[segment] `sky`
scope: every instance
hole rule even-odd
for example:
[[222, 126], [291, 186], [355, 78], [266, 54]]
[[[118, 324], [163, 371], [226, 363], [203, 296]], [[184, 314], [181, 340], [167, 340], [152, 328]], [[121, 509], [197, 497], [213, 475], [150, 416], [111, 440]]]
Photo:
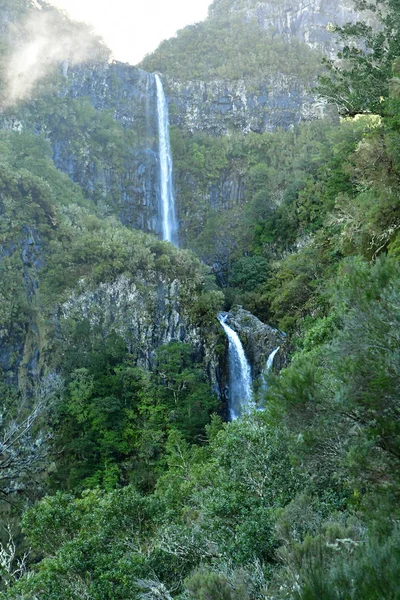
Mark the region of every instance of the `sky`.
[[49, 0], [52, 4], [67, 11], [73, 19], [88, 22], [100, 34], [111, 49], [115, 59], [133, 64], [138, 63], [146, 54], [155, 50], [161, 41], [175, 35], [176, 31], [188, 25], [205, 19], [207, 15], [207, 9], [213, 0]]

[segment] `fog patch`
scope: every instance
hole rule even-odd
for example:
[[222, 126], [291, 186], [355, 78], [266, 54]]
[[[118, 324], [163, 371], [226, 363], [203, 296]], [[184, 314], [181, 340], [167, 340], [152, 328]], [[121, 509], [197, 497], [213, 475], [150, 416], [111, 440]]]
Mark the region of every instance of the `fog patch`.
[[80, 63], [102, 59], [107, 59], [108, 52], [102, 41], [97, 37], [93, 35], [87, 25], [70, 21], [61, 13], [57, 11], [41, 11], [36, 12], [20, 23], [10, 25], [10, 38], [14, 40], [14, 48], [8, 56], [4, 65], [5, 81], [4, 105], [9, 106], [29, 98], [38, 82], [47, 76], [56, 66], [63, 65], [64, 74], [66, 74], [68, 66], [74, 66]]

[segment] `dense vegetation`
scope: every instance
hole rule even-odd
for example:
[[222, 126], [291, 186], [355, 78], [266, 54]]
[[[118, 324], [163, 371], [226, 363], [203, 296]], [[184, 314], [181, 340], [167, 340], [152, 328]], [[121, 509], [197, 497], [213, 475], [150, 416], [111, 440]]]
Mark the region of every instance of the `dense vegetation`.
[[166, 75], [179, 80], [198, 80], [207, 81], [218, 78], [233, 81], [239, 79], [263, 81], [266, 77], [277, 76], [296, 77], [308, 82], [314, 80], [321, 67], [319, 53], [310, 49], [307, 45], [293, 38], [290, 43], [273, 32], [261, 29], [255, 21], [244, 22], [242, 18], [234, 15], [228, 16], [226, 11], [222, 17], [208, 20], [188, 27], [178, 32], [177, 36], [163, 42], [155, 52], [145, 57], [140, 66], [150, 72], [159, 71]]
[[[126, 600], [130, 599], [267, 600], [395, 600], [400, 597], [400, 468], [399, 394], [400, 390], [400, 174], [399, 69], [395, 44], [399, 38], [397, 0], [385, 0], [383, 30], [391, 61], [389, 73], [386, 53], [370, 55], [373, 32], [367, 29], [366, 53], [343, 51], [341, 62], [320, 85], [343, 98], [342, 113], [358, 112], [355, 118], [325, 120], [274, 133], [220, 138], [172, 132], [186, 242], [217, 272], [219, 291], [197, 258], [141, 232], [126, 229], [114, 218], [99, 218], [99, 207], [52, 164], [48, 140], [25, 132], [1, 133], [0, 189], [2, 273], [0, 333], [16, 357], [26, 331], [24, 357], [2, 378], [2, 405], [11, 417], [1, 422], [5, 431], [0, 476], [2, 493], [11, 500], [23, 497], [22, 538], [1, 547], [2, 598], [6, 600]], [[123, 277], [133, 283], [143, 304], [151, 303], [148, 290], [176, 282], [181, 309], [214, 345], [220, 342], [213, 323], [224, 293], [226, 309], [238, 302], [289, 333], [292, 362], [279, 374], [271, 375], [265, 397], [266, 409], [231, 423], [223, 423], [206, 377], [204, 358], [193, 345], [175, 341], [159, 346], [146, 367], [140, 362], [141, 344], [127, 341], [126, 331], [92, 313], [78, 319], [77, 301], [88, 302], [81, 285], [95, 295]], [[366, 78], [356, 110], [347, 110], [357, 83], [370, 66], [384, 74], [376, 103], [374, 78]], [[239, 182], [241, 191], [226, 204], [207, 202], [211, 191], [223, 181]], [[36, 368], [42, 388], [31, 390], [26, 407], [14, 381], [30, 381]], [[108, 114], [98, 119], [84, 103], [94, 141], [98, 132], [107, 137]], [[37, 344], [41, 350], [41, 365], [27, 364], [28, 349]], [[23, 415], [34, 414], [35, 426], [23, 428]], [[127, 135], [112, 124], [110, 137]]]
[[[122, 333], [107, 329], [106, 319], [96, 325], [79, 313], [62, 318], [55, 307], [82, 293], [82, 277], [85, 293], [123, 278], [139, 288], [146, 283], [147, 289], [140, 292], [144, 316], [146, 303], [152, 305], [148, 288], [171, 284], [178, 279], [189, 281], [176, 300], [187, 306], [189, 295], [191, 317], [208, 321], [203, 298], [210, 296], [208, 302], [218, 301], [218, 293], [204, 292], [204, 270], [195, 257], [186, 252], [177, 250], [151, 236], [124, 227], [113, 218], [99, 219], [94, 205], [83, 197], [81, 190], [56, 168], [50, 158], [48, 143], [39, 137], [28, 134], [2, 132], [1, 138], [0, 192], [2, 257], [1, 322], [1, 335], [10, 349], [8, 356], [1, 356], [8, 369], [4, 372], [4, 410], [14, 397], [13, 383], [29, 385], [33, 370], [44, 375], [55, 368], [65, 373], [65, 390], [57, 406], [57, 414], [52, 427], [56, 433], [55, 442], [68, 455], [75, 456], [66, 471], [79, 471], [79, 458], [101, 428], [105, 437], [103, 448], [90, 447], [93, 459], [78, 476], [101, 477], [95, 474], [113, 467], [116, 457], [133, 457], [135, 448], [146, 442], [133, 441], [134, 422], [139, 420], [142, 438], [147, 420], [155, 419], [148, 432], [154, 438], [154, 448], [162, 446], [166, 418], [179, 398], [180, 405], [175, 418], [176, 423], [182, 422], [186, 400], [197, 407], [194, 415], [188, 415], [178, 427], [188, 439], [196, 439], [215, 404], [206, 384], [201, 366], [191, 361], [191, 349], [183, 344], [171, 347], [167, 357], [161, 351], [155, 360], [156, 368], [153, 379], [148, 380], [146, 373], [134, 368], [140, 348], [131, 343], [129, 354]], [[14, 471], [4, 468], [2, 474], [4, 478], [3, 493], [7, 495]], [[150, 406], [158, 396], [158, 416], [152, 415]], [[158, 454], [147, 439], [148, 456]], [[36, 346], [40, 351], [32, 363], [30, 353]], [[171, 387], [170, 394], [161, 393], [166, 381]], [[104, 416], [100, 416], [99, 405], [101, 397], [104, 404]], [[114, 422], [112, 414], [124, 410], [123, 420], [119, 414]], [[90, 399], [98, 404], [91, 415]], [[84, 395], [88, 404], [84, 411], [81, 402]], [[77, 449], [72, 437], [81, 439]], [[146, 477], [151, 478], [148, 464]], [[103, 451], [108, 447], [106, 461]], [[117, 403], [111, 411], [111, 401]], [[60, 460], [65, 463], [64, 453]]]

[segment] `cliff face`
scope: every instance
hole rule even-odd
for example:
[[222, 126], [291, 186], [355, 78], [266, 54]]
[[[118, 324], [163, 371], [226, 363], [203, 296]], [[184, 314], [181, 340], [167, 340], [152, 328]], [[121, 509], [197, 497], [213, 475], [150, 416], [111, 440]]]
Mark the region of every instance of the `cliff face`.
[[221, 80], [205, 81], [175, 81], [168, 78], [168, 93], [171, 100], [171, 123], [189, 132], [199, 131], [218, 136], [233, 132], [247, 133], [251, 131], [261, 133], [282, 128], [286, 129], [303, 121], [314, 120], [323, 116], [325, 103], [314, 98], [310, 92], [313, 82], [306, 83], [295, 77], [277, 74], [263, 81], [240, 80], [232, 82]]
[[[224, 14], [229, 13], [243, 16], [245, 20], [255, 19], [261, 28], [274, 30], [277, 34], [283, 35], [289, 39], [294, 37], [304, 42], [310, 47], [321, 51], [332, 58], [336, 57], [337, 47], [336, 40], [329, 31], [329, 25], [333, 24], [341, 26], [349, 22], [359, 21], [361, 14], [355, 9], [353, 0], [280, 0], [276, 1], [244, 0], [215, 0], [210, 9], [210, 18], [217, 18]], [[373, 16], [370, 12], [367, 16], [369, 22], [373, 23]], [[365, 21], [366, 16], [364, 12], [362, 17]]]
[[[83, 189], [86, 196], [95, 202], [101, 215], [116, 214], [123, 224], [160, 235], [160, 180], [156, 89], [154, 76], [140, 69], [121, 63], [99, 63], [72, 68], [63, 65], [64, 78], [58, 83], [55, 96], [34, 103], [22, 119], [51, 140], [54, 163]], [[296, 58], [290, 51], [292, 39], [328, 53], [332, 50], [333, 36], [325, 30], [328, 23], [334, 21], [343, 22], [357, 18], [349, 3], [329, 0], [267, 2], [220, 0], [211, 5], [209, 20], [204, 24], [217, 22], [217, 32], [225, 27], [229, 38], [229, 26], [217, 20], [230, 14], [236, 15], [235, 26], [241, 31], [240, 23], [256, 19], [260, 28], [271, 30], [279, 36], [286, 36], [287, 42], [274, 49], [272, 37], [266, 56], [262, 52], [257, 60], [264, 61], [257, 76], [189, 78], [162, 74], [169, 105], [171, 123], [187, 136], [197, 132], [218, 137], [226, 135], [270, 132], [280, 128], [287, 129], [301, 122], [321, 118], [326, 110], [324, 103], [313, 96], [311, 90], [315, 82], [314, 68], [298, 73]], [[217, 210], [245, 201], [245, 190], [236, 173], [225, 173], [202, 191], [186, 172], [179, 172], [179, 165], [176, 170], [178, 215], [185, 231], [185, 210], [182, 190], [191, 188], [191, 197]], [[257, 30], [240, 34], [251, 41], [245, 52], [252, 54], [251, 44], [257, 39]], [[287, 51], [288, 55], [282, 65], [279, 56]], [[225, 58], [221, 55], [220, 60], [223, 66]]]
[[[124, 225], [160, 235], [160, 179], [156, 93], [154, 76], [128, 65], [117, 63], [109, 65], [82, 66], [69, 71], [58, 100], [53, 119], [41, 115], [39, 128], [51, 141], [54, 162], [58, 168], [68, 174], [98, 206], [101, 214], [116, 214]], [[302, 121], [313, 120], [324, 116], [324, 103], [312, 97], [305, 83], [294, 77], [277, 75], [262, 83], [242, 80], [231, 82], [221, 80], [184, 82], [163, 78], [169, 104], [171, 125], [177, 127], [184, 136], [198, 132], [218, 137], [233, 133], [266, 132], [282, 128], [286, 129]], [[226, 173], [202, 191], [176, 163], [174, 173], [176, 185], [177, 211], [184, 237], [186, 219], [182, 202], [183, 188], [191, 187], [191, 196], [196, 203], [202, 194], [204, 204], [219, 210], [244, 201], [245, 190], [236, 173]], [[34, 113], [30, 118], [35, 122]]]
[[193, 356], [198, 362], [202, 362], [213, 392], [223, 400], [224, 376], [217, 344], [218, 340], [218, 326], [216, 318], [214, 324], [205, 328], [198, 323], [191, 312], [199, 294], [199, 289], [191, 280], [166, 278], [159, 273], [146, 271], [142, 273], [136, 273], [134, 277], [123, 275], [112, 282], [87, 287], [83, 281], [74, 293], [60, 306], [57, 316], [58, 327], [64, 344], [71, 343], [71, 332], [77, 323], [85, 322], [90, 325], [89, 331], [101, 330], [104, 336], [113, 330], [124, 339], [128, 353], [136, 365], [147, 370], [152, 370], [157, 349], [172, 342], [179, 342], [191, 345]]
[[[160, 188], [156, 91], [154, 76], [127, 64], [95, 63], [69, 69], [67, 64], [63, 65], [64, 80], [58, 84], [57, 97], [52, 108], [40, 106], [30, 109], [29, 124], [51, 140], [55, 165], [70, 176], [98, 206], [102, 215], [116, 214], [123, 224], [160, 235]], [[216, 137], [231, 133], [268, 132], [281, 128], [287, 129], [301, 122], [321, 118], [326, 108], [324, 103], [313, 96], [311, 90], [315, 82], [314, 75], [310, 77], [307, 70], [301, 75], [296, 71], [293, 55], [285, 64], [286, 71], [281, 69], [275, 54], [286, 53], [283, 47], [274, 52], [272, 46], [272, 54], [259, 59], [268, 60], [257, 76], [196, 78], [192, 79], [164, 74], [163, 78], [169, 103], [171, 123], [188, 135], [199, 131]], [[290, 40], [299, 41], [328, 54], [334, 49], [334, 37], [326, 30], [330, 22], [344, 23], [358, 18], [350, 1], [340, 0], [283, 0], [277, 3], [256, 1], [216, 0], [211, 7], [208, 23], [217, 23], [217, 31], [226, 26], [228, 15], [236, 15], [235, 27], [240, 27], [236, 18], [245, 22], [256, 20], [259, 26], [287, 39], [286, 49], [290, 48]], [[207, 187], [205, 202], [217, 209], [245, 199], [243, 187], [235, 175], [225, 174], [223, 179]], [[177, 169], [175, 181], [185, 180], [184, 187], [194, 186], [193, 182]], [[0, 20], [0, 26], [4, 28], [12, 16], [9, 7]], [[178, 188], [178, 213], [184, 216]], [[193, 195], [196, 199], [203, 193], [194, 188]], [[203, 48], [196, 48], [201, 62]], [[251, 56], [251, 46], [246, 48]]]
[[[187, 279], [183, 272], [176, 276], [166, 275], [162, 268], [137, 269], [133, 274], [126, 273], [98, 284], [89, 277], [82, 277], [68, 294], [61, 292], [49, 302], [46, 277], [46, 269], [49, 261], [48, 250], [48, 240], [41, 240], [33, 231], [27, 231], [27, 236], [8, 249], [3, 249], [0, 258], [1, 265], [6, 269], [12, 264], [20, 263], [20, 271], [10, 292], [1, 294], [2, 303], [0, 337], [0, 371], [5, 377], [6, 382], [26, 391], [32, 388], [49, 372], [58, 370], [65, 347], [73, 347], [75, 331], [80, 327], [85, 326], [87, 341], [99, 335], [104, 338], [113, 331], [121, 337], [134, 364], [146, 370], [152, 370], [156, 351], [160, 346], [175, 342], [189, 344], [196, 360], [203, 363], [213, 390], [219, 395], [222, 388], [216, 337], [217, 326], [203, 328], [192, 311], [202, 292], [201, 275], [189, 267]], [[169, 260], [161, 255], [160, 264]]]
[[98, 136], [99, 123], [95, 123], [82, 139], [79, 147], [71, 147], [70, 137], [60, 133], [57, 127], [49, 127], [44, 124], [52, 144], [54, 161], [57, 167], [66, 173], [83, 188], [86, 194], [106, 211], [116, 212], [123, 224], [149, 232], [160, 233], [159, 206], [160, 187], [156, 103], [156, 90], [153, 76], [126, 64], [116, 63], [109, 65], [82, 66], [68, 71], [65, 88], [62, 93], [66, 102], [70, 99], [77, 101], [89, 100], [97, 115], [107, 115], [108, 121]]
[[155, 350], [162, 345], [177, 341], [190, 344], [201, 359], [203, 352], [203, 345], [199, 328], [194, 325], [190, 318], [182, 296], [188, 293], [195, 294], [194, 290], [188, 288], [191, 284], [175, 279], [170, 282], [155, 272], [136, 273], [134, 278], [123, 275], [112, 282], [86, 288], [84, 281], [72, 296], [61, 305], [59, 316], [63, 335], [68, 338], [68, 323], [82, 321], [87, 321], [92, 329], [99, 328], [105, 333], [113, 330], [125, 340], [127, 348], [138, 366], [148, 369], [152, 369]]
[[[38, 129], [51, 139], [55, 164], [72, 178], [98, 206], [101, 214], [116, 214], [123, 224], [160, 235], [160, 188], [156, 89], [154, 76], [140, 69], [121, 63], [99, 64], [70, 68], [64, 65], [65, 81], [60, 85], [59, 100], [65, 106], [55, 109], [55, 120], [42, 116]], [[257, 59], [263, 61], [259, 74], [234, 78], [217, 76], [188, 78], [170, 74], [167, 67], [163, 80], [169, 105], [170, 121], [184, 136], [199, 133], [219, 137], [226, 135], [271, 132], [279, 128], [288, 129], [301, 122], [319, 119], [327, 112], [324, 102], [314, 97], [311, 91], [315, 81], [315, 69], [305, 69], [301, 74], [297, 69], [291, 40], [308, 48], [303, 57], [312, 49], [316, 54], [308, 57], [318, 63], [319, 53], [331, 54], [335, 49], [334, 37], [327, 29], [328, 24], [334, 22], [341, 24], [358, 18], [350, 2], [335, 0], [305, 0], [273, 2], [222, 0], [211, 5], [209, 18], [203, 29], [207, 30], [208, 23], [217, 23], [217, 32], [225, 28], [228, 15], [235, 15], [235, 26], [240, 31], [240, 22], [257, 21], [259, 29], [272, 31], [271, 46], [265, 57], [262, 53]], [[187, 218], [186, 211], [192, 212], [183, 198], [189, 194], [195, 201], [219, 211], [245, 201], [245, 189], [238, 173], [224, 172], [220, 179], [212, 181], [203, 189], [199, 189], [198, 184], [187, 172], [181, 172], [179, 165], [174, 168], [177, 187], [177, 210], [182, 226], [184, 245]], [[65, 127], [61, 129], [57, 111], [64, 112]], [[274, 49], [273, 37], [276, 33], [280, 40], [278, 49]], [[281, 66], [279, 55], [288, 51], [288, 55]], [[187, 33], [189, 54], [192, 33]], [[258, 35], [252, 30], [243, 34], [253, 36]], [[89, 117], [87, 105], [92, 108], [93, 114]], [[76, 105], [79, 113], [75, 119]]]

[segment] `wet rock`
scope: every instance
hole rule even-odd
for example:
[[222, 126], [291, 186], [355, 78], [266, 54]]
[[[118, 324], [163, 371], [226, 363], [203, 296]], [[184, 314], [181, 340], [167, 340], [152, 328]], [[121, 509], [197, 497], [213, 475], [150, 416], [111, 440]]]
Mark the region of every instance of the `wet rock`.
[[286, 341], [286, 337], [284, 333], [264, 323], [251, 313], [245, 310], [240, 306], [234, 306], [228, 314], [227, 323], [233, 329], [237, 332], [243, 345], [247, 358], [251, 364], [253, 380], [257, 379], [265, 369], [268, 358], [275, 349], [281, 347], [274, 360], [274, 367], [278, 370], [284, 365], [286, 352], [285, 347]]

